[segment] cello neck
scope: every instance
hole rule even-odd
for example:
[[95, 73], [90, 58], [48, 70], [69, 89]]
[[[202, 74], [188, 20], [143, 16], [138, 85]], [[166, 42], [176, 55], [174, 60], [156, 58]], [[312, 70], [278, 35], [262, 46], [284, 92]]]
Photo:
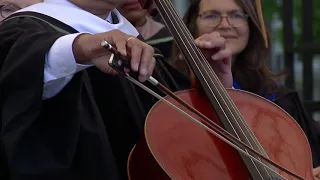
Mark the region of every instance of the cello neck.
[[237, 113], [235, 105], [232, 103], [226, 104], [231, 100], [226, 90], [215, 73], [212, 69], [204, 55], [194, 42], [194, 38], [193, 37], [184, 23], [178, 14], [175, 10], [173, 5], [170, 0], [156, 0], [155, 2], [157, 5], [158, 11], [162, 17], [168, 28], [175, 40], [180, 50], [184, 56], [188, 64], [195, 76], [201, 88], [202, 88], [218, 115], [222, 122], [226, 118], [226, 114], [224, 113], [226, 106], [231, 112], [229, 113]]

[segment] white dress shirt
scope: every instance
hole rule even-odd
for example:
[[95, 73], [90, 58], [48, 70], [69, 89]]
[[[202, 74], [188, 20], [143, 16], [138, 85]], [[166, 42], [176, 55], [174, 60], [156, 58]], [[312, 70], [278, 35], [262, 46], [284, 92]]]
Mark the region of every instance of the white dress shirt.
[[[44, 82], [43, 95], [43, 99], [47, 99], [52, 97], [59, 93], [71, 80], [74, 74], [87, 68], [93, 65], [88, 65], [80, 64], [76, 63], [72, 49], [72, 45], [76, 37], [83, 33], [77, 33], [63, 36], [57, 39], [53, 45], [50, 49], [46, 56], [46, 61], [44, 69]], [[111, 23], [113, 23], [111, 13], [106, 20]]]

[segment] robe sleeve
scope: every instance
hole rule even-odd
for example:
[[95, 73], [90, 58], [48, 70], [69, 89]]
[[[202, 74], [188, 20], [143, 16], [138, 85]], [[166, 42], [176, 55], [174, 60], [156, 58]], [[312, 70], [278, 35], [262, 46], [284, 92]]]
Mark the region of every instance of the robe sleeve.
[[[76, 148], [74, 144], [77, 134], [76, 123], [72, 122], [68, 122], [68, 118], [72, 117], [73, 105], [66, 103], [57, 104], [57, 101], [62, 99], [58, 97], [48, 101], [42, 101], [44, 72], [45, 56], [54, 42], [60, 37], [65, 35], [56, 31], [42, 21], [26, 17], [21, 18], [16, 18], [3, 22], [0, 27], [0, 106], [1, 136], [3, 147], [0, 147], [6, 154], [10, 171], [20, 175], [43, 173], [61, 168], [69, 163], [71, 158], [67, 155]], [[65, 107], [70, 113], [66, 114], [63, 110]]]

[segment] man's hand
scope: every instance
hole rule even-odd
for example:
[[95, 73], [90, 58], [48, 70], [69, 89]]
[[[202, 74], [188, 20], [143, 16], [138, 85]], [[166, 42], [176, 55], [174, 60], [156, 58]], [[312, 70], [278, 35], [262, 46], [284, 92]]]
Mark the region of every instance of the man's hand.
[[127, 56], [131, 57], [131, 67], [132, 71], [139, 73], [139, 81], [143, 82], [147, 80], [152, 74], [156, 63], [155, 59], [153, 58], [154, 50], [152, 47], [136, 38], [126, 34], [118, 30], [114, 30], [107, 32], [93, 35], [87, 34], [79, 35], [75, 40], [73, 44], [73, 49], [75, 58], [77, 62], [83, 64], [92, 63], [98, 68], [102, 71], [108, 74], [116, 74], [116, 71], [108, 65], [108, 61], [110, 57], [110, 53], [106, 49], [101, 46], [101, 42], [105, 40], [106, 41], [114, 46], [123, 56]]
[[213, 32], [209, 34], [205, 34], [199, 37], [195, 40], [196, 45], [200, 48], [201, 48], [209, 63], [218, 77], [222, 83], [226, 88], [231, 88], [232, 86], [232, 81], [231, 62], [232, 54], [231, 50], [226, 48], [225, 39], [217, 32]]

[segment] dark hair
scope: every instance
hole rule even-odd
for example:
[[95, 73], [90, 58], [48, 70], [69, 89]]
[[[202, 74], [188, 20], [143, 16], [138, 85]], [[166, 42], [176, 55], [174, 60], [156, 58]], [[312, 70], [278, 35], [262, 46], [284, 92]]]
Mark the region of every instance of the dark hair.
[[[268, 49], [265, 46], [262, 29], [260, 25], [258, 14], [256, 7], [255, 0], [238, 0], [237, 2], [239, 5], [249, 16], [248, 22], [250, 30], [250, 35], [247, 47], [238, 55], [232, 66], [232, 70], [233, 76], [244, 90], [258, 94], [262, 92], [265, 88], [266, 95], [272, 93], [276, 90], [277, 86], [275, 79], [281, 75], [279, 74], [275, 74], [268, 68], [267, 63], [268, 56], [270, 52], [270, 37], [267, 32]], [[196, 22], [199, 12], [199, 8], [201, 0], [192, 0], [190, 5], [184, 17], [184, 21], [192, 35], [195, 37], [197, 34], [197, 26]], [[174, 61], [174, 65], [178, 68], [186, 73], [189, 73], [186, 63], [178, 58], [179, 51], [176, 44], [174, 44], [172, 53]]]

